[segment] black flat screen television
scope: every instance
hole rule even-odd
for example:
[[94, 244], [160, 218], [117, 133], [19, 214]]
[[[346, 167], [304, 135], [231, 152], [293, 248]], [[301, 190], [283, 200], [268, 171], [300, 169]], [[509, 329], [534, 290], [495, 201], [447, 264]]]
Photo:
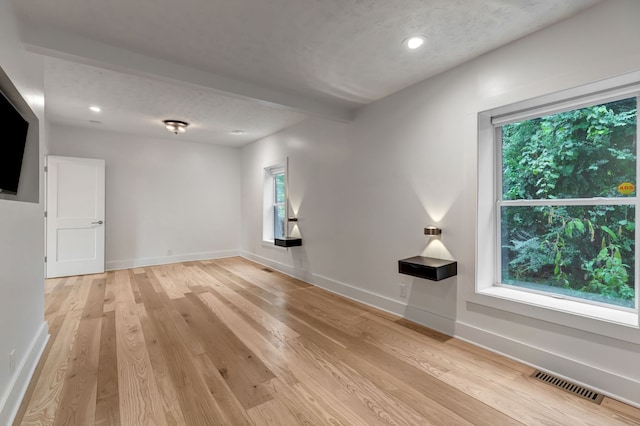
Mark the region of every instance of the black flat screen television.
[[0, 193], [17, 194], [29, 124], [7, 98], [0, 91], [0, 120], [3, 125], [3, 133], [0, 137]]

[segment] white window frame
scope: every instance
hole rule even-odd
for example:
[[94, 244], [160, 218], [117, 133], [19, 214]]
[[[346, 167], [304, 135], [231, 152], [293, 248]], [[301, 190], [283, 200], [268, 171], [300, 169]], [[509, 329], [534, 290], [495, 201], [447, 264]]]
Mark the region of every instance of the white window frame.
[[[501, 145], [497, 140], [497, 127], [508, 123], [579, 108], [591, 105], [640, 95], [640, 71], [533, 99], [479, 113], [478, 118], [478, 182], [476, 256], [476, 279], [474, 292], [468, 297], [470, 302], [554, 323], [640, 344], [640, 323], [638, 310], [639, 296], [636, 284], [636, 309], [632, 312], [614, 307], [594, 305], [575, 300], [557, 298], [548, 294], [540, 294], [500, 285], [500, 274], [499, 261], [500, 257], [499, 195], [501, 191]], [[613, 201], [609, 199], [602, 204], [638, 204], [638, 197], [625, 197]], [[635, 277], [639, 280], [640, 249], [636, 248]], [[636, 227], [636, 244], [640, 244], [640, 227]], [[640, 215], [640, 206], [636, 206], [636, 224]], [[579, 203], [585, 200], [567, 200], [562, 203]], [[546, 203], [548, 200], [535, 200], [530, 203]], [[636, 164], [640, 170], [640, 157]], [[512, 203], [503, 201], [503, 205]], [[639, 169], [636, 175], [640, 177]], [[559, 204], [556, 199], [553, 204]]]
[[285, 199], [284, 203], [285, 213], [284, 237], [287, 237], [287, 223], [286, 219], [288, 216], [288, 198], [287, 163], [286, 159], [268, 166], [264, 168], [263, 192], [262, 235], [263, 243], [273, 245], [275, 237], [275, 217], [274, 210], [277, 204], [275, 197], [275, 175], [284, 174], [285, 182]]

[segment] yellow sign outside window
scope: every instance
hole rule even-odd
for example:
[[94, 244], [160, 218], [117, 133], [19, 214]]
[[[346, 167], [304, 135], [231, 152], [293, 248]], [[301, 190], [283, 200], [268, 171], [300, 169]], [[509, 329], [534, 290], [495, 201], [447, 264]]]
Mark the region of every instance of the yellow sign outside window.
[[624, 182], [619, 185], [617, 189], [620, 194], [627, 195], [633, 193], [635, 190], [635, 185], [632, 183], [628, 182]]

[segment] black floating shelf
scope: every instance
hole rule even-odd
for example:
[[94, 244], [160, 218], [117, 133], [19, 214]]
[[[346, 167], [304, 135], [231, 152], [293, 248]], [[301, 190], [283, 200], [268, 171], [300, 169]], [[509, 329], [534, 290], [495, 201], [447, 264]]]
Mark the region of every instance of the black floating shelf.
[[455, 261], [432, 258], [420, 256], [417, 256], [400, 260], [398, 262], [399, 273], [413, 276], [429, 280], [438, 281], [457, 275], [457, 262]]
[[286, 237], [284, 238], [275, 238], [274, 243], [276, 246], [285, 247], [290, 247], [301, 246], [302, 244], [302, 240], [301, 238], [293, 237]]

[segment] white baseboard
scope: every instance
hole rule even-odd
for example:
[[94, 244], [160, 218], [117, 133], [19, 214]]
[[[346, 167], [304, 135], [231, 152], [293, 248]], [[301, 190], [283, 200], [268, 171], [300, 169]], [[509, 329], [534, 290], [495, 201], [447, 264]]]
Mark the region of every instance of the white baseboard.
[[231, 257], [240, 255], [240, 250], [222, 250], [220, 251], [195, 253], [148, 258], [131, 259], [123, 260], [109, 261], [105, 263], [105, 269], [108, 271], [134, 268], [175, 263], [190, 261], [204, 260]]
[[317, 274], [313, 274], [314, 280], [312, 284], [324, 289], [361, 303], [404, 317], [407, 306], [406, 304], [376, 293], [365, 290], [334, 280]]
[[582, 363], [555, 353], [487, 331], [465, 323], [457, 322], [455, 337], [488, 350], [502, 355], [541, 370], [548, 372], [575, 383], [592, 389], [598, 392], [633, 406], [640, 408], [640, 382], [594, 366]]
[[25, 355], [20, 361], [5, 393], [0, 401], [0, 424], [8, 425], [12, 424], [37, 366], [41, 356], [46, 346], [49, 337], [48, 332], [48, 324], [46, 321], [41, 324], [40, 328], [31, 343]]
[[400, 316], [404, 316], [406, 308], [406, 304], [375, 293], [364, 290], [323, 276], [318, 274], [309, 273], [305, 270], [299, 269], [246, 251], [242, 251], [241, 256], [261, 264], [268, 266], [281, 272], [309, 283], [352, 300], [395, 314]]
[[412, 305], [408, 305], [406, 311], [405, 318], [429, 328], [449, 336], [454, 336], [456, 329], [456, 323], [455, 319], [445, 317]]
[[243, 250], [240, 251], [240, 256], [245, 257], [245, 258], [277, 270], [285, 274], [304, 281], [310, 282], [307, 272], [305, 270], [293, 267], [289, 265], [266, 258]]

